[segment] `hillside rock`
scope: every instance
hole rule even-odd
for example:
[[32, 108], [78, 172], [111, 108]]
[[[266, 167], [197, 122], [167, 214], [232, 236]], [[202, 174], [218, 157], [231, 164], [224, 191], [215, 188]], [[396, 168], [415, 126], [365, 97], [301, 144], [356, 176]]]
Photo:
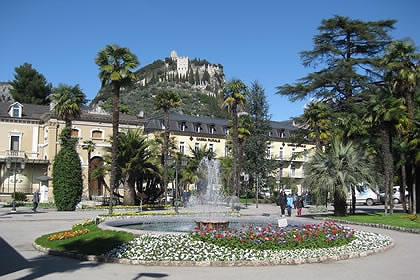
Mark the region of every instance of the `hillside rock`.
[[[169, 89], [177, 91], [180, 95], [182, 100], [182, 106], [176, 109], [177, 113], [206, 116], [225, 117], [226, 115], [220, 108], [220, 101], [223, 85], [225, 81], [225, 76], [222, 64], [213, 64], [204, 59], [199, 59], [195, 58], [191, 60], [187, 57], [179, 57], [174, 49], [164, 60], [157, 60], [150, 64], [143, 67], [136, 72], [138, 80], [132, 87], [123, 89], [122, 88], [121, 95], [122, 112], [134, 114], [143, 114], [146, 118], [154, 114], [153, 107], [154, 96], [161, 89]], [[90, 106], [92, 110], [96, 110], [100, 107], [106, 110], [111, 110], [111, 92], [110, 88], [102, 88], [92, 102]]]

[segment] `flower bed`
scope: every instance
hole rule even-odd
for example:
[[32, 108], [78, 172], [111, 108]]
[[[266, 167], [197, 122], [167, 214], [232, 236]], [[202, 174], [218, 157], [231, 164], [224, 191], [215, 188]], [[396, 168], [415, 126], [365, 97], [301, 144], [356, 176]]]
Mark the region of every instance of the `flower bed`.
[[71, 238], [88, 233], [89, 231], [89, 229], [88, 228], [85, 228], [81, 229], [72, 231], [68, 231], [50, 235], [48, 238], [49, 241], [60, 240]]
[[[303, 248], [295, 249], [275, 248], [261, 248], [253, 247], [245, 248], [241, 246], [226, 246], [210, 242], [206, 239], [202, 240], [196, 238], [195, 234], [165, 234], [161, 235], [157, 234], [148, 234], [140, 236], [132, 241], [112, 250], [103, 256], [107, 257], [142, 261], [147, 262], [183, 262], [240, 262], [265, 261], [271, 263], [298, 263], [327, 260], [329, 258], [337, 259], [341, 256], [355, 256], [366, 255], [373, 250], [382, 250], [392, 244], [392, 239], [388, 237], [373, 233], [355, 231], [351, 231], [352, 239], [345, 245], [326, 248]], [[245, 243], [253, 244], [253, 241]], [[325, 238], [329, 238], [326, 233]], [[225, 235], [227, 239], [229, 235]]]
[[245, 226], [238, 230], [231, 230], [219, 231], [202, 228], [203, 229], [196, 228], [192, 235], [192, 239], [223, 246], [234, 248], [271, 250], [313, 248], [325, 248], [344, 245], [350, 242], [354, 239], [354, 230], [338, 225], [333, 222], [328, 221], [320, 224], [307, 225], [300, 227], [286, 228], [281, 228], [270, 224], [261, 227]]

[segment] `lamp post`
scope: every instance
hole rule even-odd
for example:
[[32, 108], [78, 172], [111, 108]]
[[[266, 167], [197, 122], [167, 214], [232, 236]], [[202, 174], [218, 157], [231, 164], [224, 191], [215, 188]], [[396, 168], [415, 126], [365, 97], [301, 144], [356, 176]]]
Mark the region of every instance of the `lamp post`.
[[175, 158], [173, 158], [169, 156], [168, 159], [168, 163], [170, 164], [175, 163], [175, 187], [174, 185], [175, 193], [175, 199], [174, 203], [175, 209], [175, 213], [177, 214], [179, 213], [178, 208], [179, 204], [178, 189], [178, 161], [181, 161], [181, 165], [184, 166], [187, 164], [187, 160], [183, 157], [181, 159]]
[[16, 174], [18, 170], [18, 162], [20, 165], [20, 170], [22, 170], [23, 171], [25, 167], [25, 163], [24, 158], [16, 157], [7, 157], [6, 160], [6, 167], [7, 169], [11, 169], [12, 168], [12, 164], [13, 162], [14, 178], [14, 190], [13, 197], [12, 208], [11, 212], [16, 212]]

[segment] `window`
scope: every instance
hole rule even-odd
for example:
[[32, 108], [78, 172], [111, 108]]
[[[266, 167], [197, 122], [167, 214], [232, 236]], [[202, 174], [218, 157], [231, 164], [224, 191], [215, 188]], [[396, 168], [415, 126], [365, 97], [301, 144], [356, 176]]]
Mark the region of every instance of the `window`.
[[182, 122], [180, 126], [180, 130], [183, 131], [185, 131], [186, 127], [186, 123], [184, 122]]
[[79, 136], [79, 130], [74, 128], [73, 128], [71, 132], [71, 137], [73, 137], [78, 138]]
[[19, 151], [20, 137], [21, 136], [11, 136], [10, 149], [12, 151]]
[[15, 117], [20, 117], [20, 110], [21, 108], [19, 104], [14, 104], [12, 108], [13, 108], [12, 116]]
[[292, 177], [294, 177], [296, 173], [296, 168], [294, 164], [292, 164], [291, 167], [291, 173]]
[[44, 140], [47, 140], [48, 138], [48, 127], [45, 127], [44, 130]]
[[214, 144], [210, 143], [209, 146], [209, 152], [214, 152]]
[[199, 150], [199, 143], [195, 143], [195, 152], [198, 152]]
[[161, 121], [161, 129], [165, 129], [165, 125], [164, 121]]
[[280, 151], [279, 156], [280, 159], [283, 159], [283, 147], [280, 147]]
[[199, 123], [195, 125], [195, 131], [196, 133], [200, 133], [201, 131], [201, 123], [200, 125]]
[[214, 134], [215, 133], [215, 129], [214, 125], [211, 125], [209, 128], [209, 132], [210, 134]]
[[269, 145], [267, 145], [267, 149], [266, 154], [267, 159], [271, 159], [271, 146]]
[[271, 138], [272, 134], [272, 131], [269, 131], [268, 133], [268, 137], [269, 135]]
[[184, 154], [185, 150], [185, 143], [184, 142], [180, 142], [180, 146], [179, 149], [180, 153]]
[[229, 135], [229, 130], [226, 126], [224, 129], [224, 133], [225, 135]]
[[279, 131], [279, 134], [280, 138], [285, 138], [285, 134], [284, 129], [283, 129]]
[[283, 177], [283, 168], [280, 168], [280, 177]]
[[93, 130], [92, 133], [92, 139], [103, 139], [103, 131], [99, 130]]
[[229, 147], [227, 146], [225, 146], [225, 156], [226, 158], [229, 154]]

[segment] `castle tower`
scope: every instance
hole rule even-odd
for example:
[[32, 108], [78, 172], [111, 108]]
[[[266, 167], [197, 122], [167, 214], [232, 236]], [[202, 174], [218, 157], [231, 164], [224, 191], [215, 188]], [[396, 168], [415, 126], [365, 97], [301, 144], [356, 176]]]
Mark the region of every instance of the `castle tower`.
[[176, 50], [172, 50], [170, 53], [170, 57], [172, 60], [176, 60], [178, 56]]

